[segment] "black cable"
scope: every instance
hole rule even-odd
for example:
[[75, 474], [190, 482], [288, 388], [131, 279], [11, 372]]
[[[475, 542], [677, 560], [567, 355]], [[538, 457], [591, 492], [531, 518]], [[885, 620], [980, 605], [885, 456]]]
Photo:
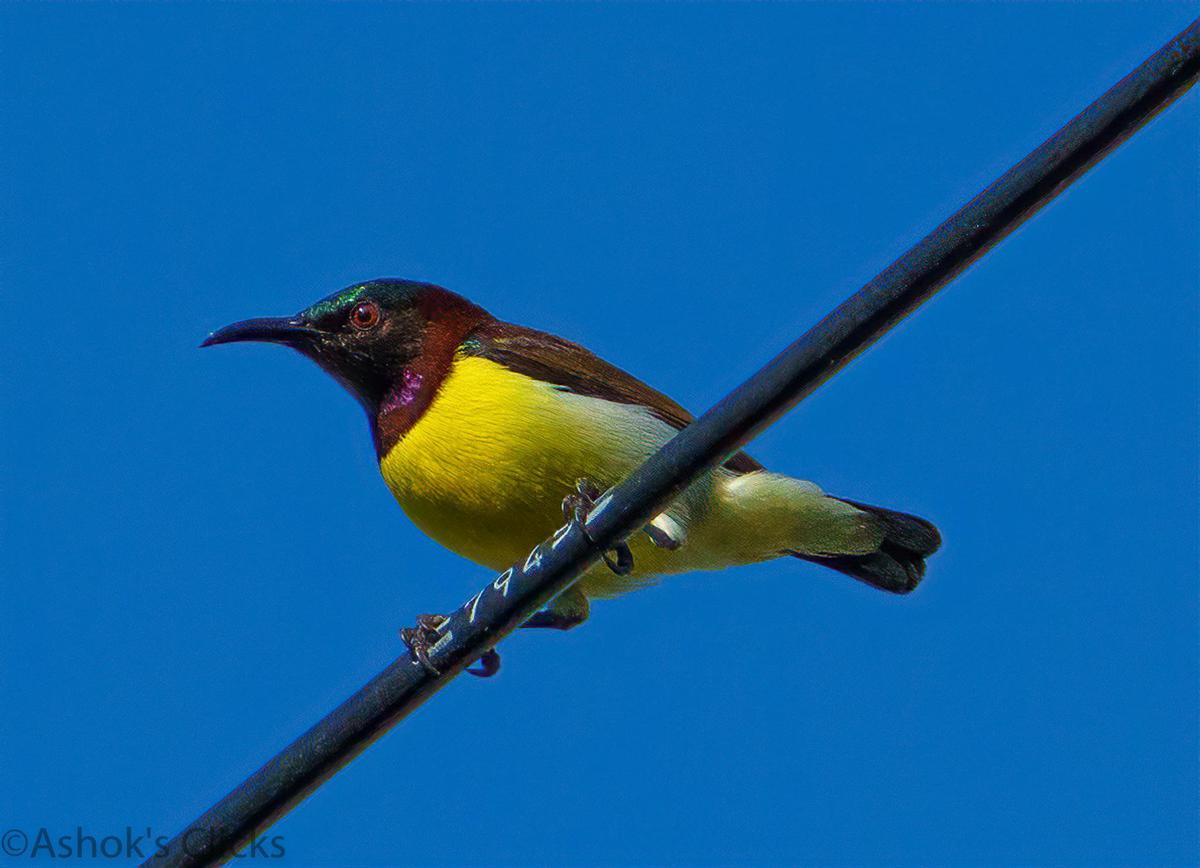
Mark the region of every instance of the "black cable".
[[537, 547], [526, 562], [501, 575], [450, 616], [430, 657], [441, 674], [433, 675], [410, 654], [403, 655], [149, 858], [145, 865], [180, 866], [219, 864], [275, 821], [551, 599], [568, 587], [607, 550], [638, 530], [704, 471], [725, 460], [1007, 235], [1192, 85], [1200, 68], [1200, 23], [1199, 19], [1060, 130], [660, 450], [603, 498], [582, 528], [573, 524]]

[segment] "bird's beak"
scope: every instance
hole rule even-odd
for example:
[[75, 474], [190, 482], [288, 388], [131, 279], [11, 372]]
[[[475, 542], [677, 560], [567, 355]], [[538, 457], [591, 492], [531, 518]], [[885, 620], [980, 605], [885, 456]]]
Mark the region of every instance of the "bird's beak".
[[224, 327], [210, 334], [199, 346], [206, 347], [218, 344], [249, 341], [278, 343], [296, 348], [308, 347], [317, 336], [318, 332], [300, 317], [265, 317], [241, 321]]

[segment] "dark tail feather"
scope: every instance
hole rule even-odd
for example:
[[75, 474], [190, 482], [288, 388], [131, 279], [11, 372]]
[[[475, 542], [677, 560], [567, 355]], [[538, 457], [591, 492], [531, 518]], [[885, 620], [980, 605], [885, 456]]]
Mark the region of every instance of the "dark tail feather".
[[879, 589], [899, 594], [909, 593], [920, 583], [925, 571], [925, 558], [936, 552], [941, 543], [940, 533], [933, 524], [916, 516], [846, 500], [843, 501], [873, 516], [881, 525], [884, 535], [883, 541], [878, 551], [864, 555], [838, 555], [826, 557], [793, 553], [797, 557], [834, 569]]

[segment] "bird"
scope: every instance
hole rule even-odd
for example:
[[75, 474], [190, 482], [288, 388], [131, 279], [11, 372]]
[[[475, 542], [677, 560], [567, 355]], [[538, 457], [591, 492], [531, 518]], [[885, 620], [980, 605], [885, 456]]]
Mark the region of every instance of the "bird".
[[[248, 341], [276, 343], [292, 348], [318, 364], [360, 402], [366, 413], [381, 476], [407, 517], [430, 538], [471, 561], [498, 572], [519, 561], [562, 524], [563, 512], [585, 515], [601, 491], [616, 484], [693, 420], [677, 402], [578, 344], [541, 331], [500, 320], [467, 298], [431, 283], [383, 277], [353, 284], [290, 316], [247, 319], [212, 332], [200, 346]], [[588, 620], [593, 600], [615, 597], [672, 574], [723, 569], [787, 556], [813, 562], [893, 594], [908, 594], [923, 580], [927, 559], [942, 543], [938, 529], [924, 518], [831, 495], [813, 483], [771, 471], [741, 451], [703, 475], [637, 534], [528, 620], [524, 626], [570, 629]], [[400, 632], [424, 663], [438, 621], [418, 621], [418, 628]]]

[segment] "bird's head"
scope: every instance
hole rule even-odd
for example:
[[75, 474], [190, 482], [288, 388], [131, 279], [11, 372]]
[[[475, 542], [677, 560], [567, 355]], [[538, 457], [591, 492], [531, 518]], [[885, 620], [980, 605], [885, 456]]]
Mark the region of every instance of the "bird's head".
[[432, 337], [445, 333], [462, 331], [487, 316], [482, 310], [459, 296], [434, 285], [399, 279], [379, 279], [352, 285], [317, 302], [294, 316], [257, 318], [237, 322], [213, 332], [200, 346], [246, 341], [267, 342], [287, 345], [316, 361], [372, 412], [406, 368], [422, 355]]

